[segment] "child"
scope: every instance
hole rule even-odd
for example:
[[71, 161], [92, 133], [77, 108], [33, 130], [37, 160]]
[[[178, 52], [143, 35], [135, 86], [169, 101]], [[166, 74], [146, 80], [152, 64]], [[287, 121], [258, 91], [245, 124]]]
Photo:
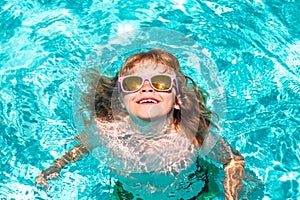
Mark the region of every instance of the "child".
[[[205, 93], [197, 87], [192, 79], [184, 75], [180, 68], [177, 58], [170, 53], [162, 50], [154, 49], [147, 52], [143, 52], [132, 55], [125, 62], [121, 69], [114, 78], [108, 78], [96, 72], [90, 72], [89, 76], [94, 84], [90, 92], [83, 99], [90, 111], [96, 115], [95, 120], [91, 120], [87, 117], [83, 117], [86, 127], [90, 126], [95, 123], [95, 129], [91, 135], [87, 133], [80, 136], [80, 143], [68, 152], [61, 159], [55, 160], [55, 165], [43, 171], [36, 180], [36, 184], [48, 185], [47, 180], [58, 177], [61, 168], [70, 162], [74, 162], [88, 152], [92, 151], [102, 155], [101, 159], [105, 159], [112, 172], [119, 180], [116, 185], [115, 191], [122, 191], [128, 197], [117, 197], [123, 199], [132, 199], [133, 195], [145, 199], [194, 199], [199, 196], [204, 195], [204, 191], [211, 189], [207, 186], [213, 181], [208, 177], [207, 168], [203, 167], [206, 163], [198, 156], [205, 156], [209, 159], [219, 162], [224, 165], [225, 178], [223, 182], [226, 199], [238, 199], [238, 194], [243, 186], [242, 182], [244, 171], [244, 159], [238, 152], [234, 152], [229, 145], [223, 138], [212, 133], [216, 126], [212, 121], [215, 115], [206, 106]], [[95, 81], [100, 78], [96, 85]]]

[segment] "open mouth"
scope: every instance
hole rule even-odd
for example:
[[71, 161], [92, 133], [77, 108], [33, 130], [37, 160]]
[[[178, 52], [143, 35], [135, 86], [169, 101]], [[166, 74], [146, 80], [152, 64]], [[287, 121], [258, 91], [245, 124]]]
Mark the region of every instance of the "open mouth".
[[139, 104], [157, 104], [160, 102], [158, 100], [152, 99], [142, 99], [137, 102]]

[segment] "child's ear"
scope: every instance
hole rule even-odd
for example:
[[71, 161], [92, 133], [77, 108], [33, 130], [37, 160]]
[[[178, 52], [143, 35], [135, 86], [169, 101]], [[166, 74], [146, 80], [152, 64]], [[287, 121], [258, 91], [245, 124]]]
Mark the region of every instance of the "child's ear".
[[182, 103], [180, 94], [179, 96], [178, 94], [175, 98], [175, 102], [174, 107], [175, 109], [180, 110]]

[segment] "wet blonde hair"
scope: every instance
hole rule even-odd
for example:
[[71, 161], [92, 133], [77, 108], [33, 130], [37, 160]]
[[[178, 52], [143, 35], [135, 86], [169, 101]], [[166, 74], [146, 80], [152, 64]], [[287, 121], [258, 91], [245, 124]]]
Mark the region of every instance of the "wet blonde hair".
[[[95, 116], [103, 121], [112, 122], [116, 120], [111, 107], [112, 101], [115, 103], [121, 103], [118, 99], [114, 99], [112, 96], [117, 87], [118, 81], [118, 77], [132, 73], [137, 66], [142, 63], [160, 64], [166, 66], [166, 72], [175, 71], [179, 90], [176, 98], [180, 98], [181, 106], [180, 104], [180, 109], [174, 109], [173, 116], [173, 123], [176, 130], [184, 133], [187, 137], [191, 138], [194, 144], [199, 147], [201, 146], [208, 132], [209, 126], [212, 125], [212, 117], [216, 115], [208, 109], [206, 105], [206, 98], [207, 94], [204, 90], [200, 90], [195, 83], [190, 77], [184, 75], [180, 68], [178, 59], [172, 54], [166, 51], [157, 49], [152, 49], [151, 51], [136, 53], [127, 58], [120, 71], [116, 75], [115, 77], [111, 78], [99, 73], [98, 71], [91, 69], [86, 73], [87, 79], [92, 87], [90, 87], [91, 92], [89, 92], [80, 99], [87, 105], [85, 108], [95, 111]], [[189, 115], [182, 118], [182, 113], [186, 113]], [[129, 113], [119, 113], [121, 117]], [[84, 119], [85, 123], [90, 123], [88, 119]], [[198, 109], [198, 113], [194, 111]]]

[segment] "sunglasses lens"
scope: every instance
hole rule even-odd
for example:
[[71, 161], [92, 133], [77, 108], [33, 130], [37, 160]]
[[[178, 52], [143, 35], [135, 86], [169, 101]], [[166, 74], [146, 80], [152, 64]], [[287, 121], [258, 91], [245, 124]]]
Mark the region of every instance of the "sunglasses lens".
[[122, 85], [124, 90], [127, 91], [133, 91], [137, 90], [141, 87], [143, 80], [141, 77], [133, 76], [131, 77], [127, 77], [123, 79]]
[[158, 75], [156, 76], [155, 76], [151, 78], [151, 82], [153, 86], [154, 87], [159, 90], [168, 90], [170, 89], [172, 84], [172, 79], [168, 76], [162, 75]]

